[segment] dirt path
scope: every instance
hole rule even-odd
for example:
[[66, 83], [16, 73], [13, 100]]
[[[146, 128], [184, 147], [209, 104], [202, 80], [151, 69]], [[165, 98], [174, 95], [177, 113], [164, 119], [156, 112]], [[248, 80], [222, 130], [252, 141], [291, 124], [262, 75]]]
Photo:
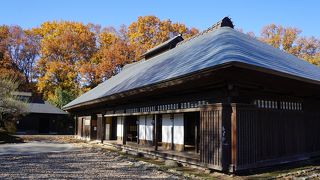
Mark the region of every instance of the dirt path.
[[64, 152], [69, 152], [73, 151], [80, 150], [80, 149], [70, 144], [53, 143], [37, 142], [28, 142], [30, 143], [10, 144], [6, 144], [0, 145], [0, 156], [3, 155], [28, 155], [35, 154], [44, 153], [57, 152], [55, 153]]

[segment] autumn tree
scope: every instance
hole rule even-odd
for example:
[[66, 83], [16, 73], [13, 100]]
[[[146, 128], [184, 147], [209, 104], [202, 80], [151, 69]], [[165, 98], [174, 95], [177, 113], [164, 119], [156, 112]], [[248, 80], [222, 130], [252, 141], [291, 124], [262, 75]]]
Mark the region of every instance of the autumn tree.
[[4, 25], [2, 26], [0, 26], [0, 58], [1, 62], [5, 57], [6, 59], [5, 55], [6, 57], [6, 45], [7, 47], [6, 43], [7, 45], [6, 39], [8, 38], [9, 34], [9, 27]]
[[136, 52], [135, 58], [138, 59], [140, 58], [140, 55], [149, 49], [167, 40], [174, 35], [182, 34], [184, 38], [188, 38], [198, 33], [198, 30], [194, 28], [187, 28], [184, 24], [178, 23], [173, 23], [169, 20], [161, 20], [155, 16], [140, 16], [136, 22], [131, 23], [128, 29], [128, 35], [130, 43], [135, 46]]
[[61, 108], [65, 105], [70, 102], [77, 97], [77, 95], [72, 93], [71, 91], [67, 90], [63, 90], [60, 88], [56, 88], [53, 95], [48, 100], [51, 104], [57, 106], [55, 107]]
[[23, 30], [20, 26], [0, 26], [0, 62], [1, 76], [6, 77], [8, 76], [17, 78], [21, 83], [19, 89], [21, 90], [28, 91], [33, 89], [34, 73], [35, 62], [38, 55], [38, 42], [35, 36], [31, 32], [27, 30]]
[[178, 23], [173, 23], [169, 20], [161, 20], [154, 16], [145, 16], [143, 17], [139, 17], [137, 22], [133, 22], [128, 28], [124, 25], [117, 29], [110, 27], [100, 29], [96, 27], [94, 28], [97, 36], [97, 51], [89, 61], [84, 62], [81, 66], [80, 71], [84, 81], [83, 84], [89, 89], [94, 87], [98, 84], [116, 74], [119, 73], [124, 65], [140, 59], [141, 54], [151, 48], [167, 40], [172, 36], [182, 34], [186, 39], [199, 32], [194, 28], [189, 29], [184, 24]]
[[34, 35], [31, 31], [25, 30], [18, 26], [11, 26], [9, 29], [9, 35], [7, 39], [7, 50], [11, 61], [16, 67], [24, 76], [27, 83], [31, 83], [33, 81], [34, 77], [34, 68], [36, 59], [38, 56], [38, 41], [37, 36]]
[[304, 59], [313, 64], [320, 66], [320, 39], [316, 39], [316, 38], [312, 36], [313, 37], [302, 37], [298, 39], [296, 45], [295, 44], [295, 49], [298, 53], [299, 52], [298, 56], [303, 59]]
[[320, 65], [320, 40], [314, 37], [303, 37], [299, 36], [302, 31], [296, 28], [292, 27], [284, 27], [280, 25], [271, 24], [262, 28], [260, 40], [264, 42], [282, 50], [290, 54], [292, 54], [309, 62], [316, 65]]
[[112, 27], [103, 28], [98, 31], [97, 38], [97, 50], [90, 59], [89, 61], [84, 62], [81, 66], [80, 71], [84, 81], [83, 84], [85, 88], [90, 89], [94, 87], [103, 81], [120, 72], [122, 67], [126, 64], [131, 62], [134, 58], [135, 53], [135, 49], [130, 43], [128, 39], [127, 32], [127, 27], [123, 25], [118, 30]]
[[2, 25], [4, 26], [0, 26], [0, 73], [0, 78], [15, 77], [16, 79], [23, 80], [24, 78], [12, 61], [11, 62], [10, 56], [8, 50], [8, 39], [10, 35], [9, 26], [8, 26]]
[[38, 77], [37, 88], [44, 96], [44, 98], [49, 100], [55, 98], [55, 90], [59, 88], [64, 91], [68, 91], [72, 94], [78, 95], [81, 91], [81, 75], [79, 71], [82, 64], [90, 59], [96, 50], [96, 38], [94, 32], [92, 32], [89, 25], [85, 25], [81, 23], [64, 21], [58, 22], [45, 22], [38, 28], [33, 29], [32, 31], [41, 37], [40, 46], [40, 58], [37, 63], [37, 73]]

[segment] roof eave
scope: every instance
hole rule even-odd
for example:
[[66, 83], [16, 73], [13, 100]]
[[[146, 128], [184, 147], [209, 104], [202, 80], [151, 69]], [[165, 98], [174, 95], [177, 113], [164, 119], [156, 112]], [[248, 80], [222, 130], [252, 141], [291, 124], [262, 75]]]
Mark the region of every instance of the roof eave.
[[73, 109], [83, 106], [90, 105], [103, 102], [110, 100], [117, 99], [118, 97], [122, 97], [127, 95], [128, 94], [132, 94], [134, 91], [142, 89], [149, 89], [151, 88], [156, 89], [155, 86], [160, 85], [166, 83], [175, 84], [170, 82], [175, 81], [179, 81], [184, 78], [193, 77], [194, 75], [198, 75], [200, 74], [218, 70], [219, 69], [221, 69], [229, 67], [233, 64], [229, 62], [227, 63], [221, 64], [214, 67], [206, 68], [199, 71], [194, 72], [190, 73], [177, 77], [165, 80], [155, 83], [147, 85], [133, 89], [126, 91], [118, 93], [113, 94], [108, 96], [99, 98], [81, 103], [77, 104], [67, 107], [63, 107], [62, 109], [67, 111]]
[[103, 102], [125, 96], [127, 94], [131, 94], [129, 93], [139, 89], [148, 88], [164, 83], [172, 81], [181, 79], [182, 78], [188, 77], [200, 74], [206, 72], [211, 71], [215, 71], [219, 69], [230, 67], [236, 67], [248, 69], [261, 72], [275, 75], [300, 81], [317, 85], [320, 85], [320, 81], [313, 80], [294, 75], [282, 72], [269, 69], [262, 67], [257, 66], [236, 61], [233, 61], [226, 63], [213, 67], [208, 68], [198, 71], [187, 74], [174, 78], [148, 85], [133, 89], [123, 92], [104, 97], [89, 101], [62, 108], [64, 110], [70, 110], [78, 108], [82, 106], [85, 106]]
[[295, 75], [279, 71], [273, 70], [271, 69], [258, 66], [245, 63], [241, 62], [234, 61], [236, 62], [232, 62], [232, 66], [247, 69], [257, 71], [274, 75], [291, 79], [296, 80], [303, 82], [309, 83], [311, 84], [320, 85], [320, 78], [319, 81], [310, 79]]
[[54, 113], [40, 112], [28, 112], [28, 114], [44, 114], [57, 115], [68, 115], [69, 113], [68, 112], [62, 113]]

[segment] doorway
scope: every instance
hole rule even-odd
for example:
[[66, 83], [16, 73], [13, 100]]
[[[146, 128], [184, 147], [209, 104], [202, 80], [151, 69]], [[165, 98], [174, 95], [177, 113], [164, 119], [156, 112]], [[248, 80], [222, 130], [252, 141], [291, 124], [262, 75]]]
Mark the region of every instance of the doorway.
[[126, 118], [126, 128], [127, 142], [137, 142], [137, 117], [135, 116], [129, 116], [127, 117]]
[[[153, 115], [158, 117], [155, 118], [157, 118], [156, 125], [156, 132], [154, 128], [154, 134], [155, 136], [153, 137], [157, 138], [158, 146], [162, 146], [162, 115]], [[155, 134], [156, 133], [158, 134]]]
[[198, 154], [199, 152], [200, 132], [200, 112], [189, 112], [184, 114], [184, 128], [185, 136], [184, 135], [185, 148], [184, 146], [185, 151], [196, 151]]
[[90, 126], [91, 124], [90, 131], [90, 139], [92, 140], [96, 140], [97, 138], [97, 119], [91, 119]]
[[112, 117], [111, 124], [111, 131], [110, 140], [117, 140], [117, 117]]

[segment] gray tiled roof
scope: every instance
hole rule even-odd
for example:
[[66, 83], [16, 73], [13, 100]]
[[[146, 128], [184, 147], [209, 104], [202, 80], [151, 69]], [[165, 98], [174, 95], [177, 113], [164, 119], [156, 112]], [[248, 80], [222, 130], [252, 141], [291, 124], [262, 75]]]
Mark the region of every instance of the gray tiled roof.
[[43, 103], [28, 103], [28, 112], [31, 113], [35, 113], [52, 114], [64, 114], [64, 115], [68, 114], [68, 113], [52, 105], [47, 102]]
[[206, 68], [210, 68], [227, 63], [234, 62], [239, 62], [264, 68], [315, 81], [320, 82], [320, 68], [313, 65], [292, 55], [290, 55], [284, 52], [228, 27], [222, 27], [203, 34], [186, 42], [182, 43], [172, 50], [165, 52], [146, 61], [143, 61], [125, 69], [122, 72], [102, 83], [95, 88], [85, 93], [68, 104], [63, 108], [66, 108], [89, 101], [109, 96], [113, 94], [122, 92], [148, 85], [154, 84], [190, 73], [196, 72]]

